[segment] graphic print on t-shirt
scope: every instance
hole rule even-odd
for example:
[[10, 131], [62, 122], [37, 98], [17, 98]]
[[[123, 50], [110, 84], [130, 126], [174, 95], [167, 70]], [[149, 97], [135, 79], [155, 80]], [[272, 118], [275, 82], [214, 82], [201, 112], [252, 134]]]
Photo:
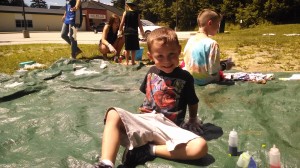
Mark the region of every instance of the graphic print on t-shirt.
[[163, 77], [163, 78], [154, 73], [149, 73], [147, 76], [147, 81], [146, 96], [143, 105], [142, 109], [141, 107], [142, 112], [153, 112], [155, 109], [155, 112], [162, 113], [168, 118], [173, 121], [176, 121], [178, 115], [181, 111], [182, 110], [178, 110], [178, 103], [180, 98], [180, 94], [184, 86], [185, 82], [184, 80], [173, 78], [167, 77]]

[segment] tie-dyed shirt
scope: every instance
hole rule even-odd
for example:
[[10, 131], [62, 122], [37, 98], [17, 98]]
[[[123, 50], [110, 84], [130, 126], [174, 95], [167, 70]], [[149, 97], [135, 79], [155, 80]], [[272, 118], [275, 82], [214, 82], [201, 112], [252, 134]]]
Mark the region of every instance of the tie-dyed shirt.
[[145, 98], [140, 110], [145, 113], [155, 112], [164, 114], [167, 118], [171, 120], [178, 125], [184, 120], [186, 112], [187, 105], [192, 105], [197, 104], [199, 100], [195, 92], [193, 78], [187, 71], [183, 70], [179, 67], [174, 69], [173, 73], [165, 73], [161, 71], [155, 66], [152, 66], [148, 72], [140, 88], [141, 92], [145, 93]]
[[220, 63], [220, 56], [219, 47], [218, 43], [214, 40], [210, 38], [206, 37], [207, 38], [200, 37], [196, 35], [190, 38], [187, 43], [184, 50], [184, 62], [185, 66], [184, 69], [191, 73], [191, 74], [194, 78], [195, 85], [196, 84], [201, 85], [205, 85], [209, 83], [216, 82], [220, 80], [219, 71], [221, 70]]

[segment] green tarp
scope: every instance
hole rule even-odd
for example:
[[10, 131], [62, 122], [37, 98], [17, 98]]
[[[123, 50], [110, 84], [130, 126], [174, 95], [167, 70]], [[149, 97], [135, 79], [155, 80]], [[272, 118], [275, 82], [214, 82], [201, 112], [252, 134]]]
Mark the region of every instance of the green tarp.
[[[106, 109], [111, 106], [117, 106], [136, 113], [138, 108], [142, 102], [144, 95], [139, 91], [139, 87], [149, 67], [142, 64], [131, 66], [126, 66], [107, 62], [107, 67], [103, 69], [100, 68], [102, 60], [74, 60], [60, 59], [46, 70], [35, 70], [27, 72], [20, 72], [10, 76], [4, 74], [0, 74], [0, 167], [92, 167], [101, 153], [101, 137], [103, 130], [103, 118]], [[268, 151], [274, 144], [279, 148], [281, 155], [282, 167], [289, 168], [300, 167], [300, 112], [300, 81], [279, 81], [278, 77], [289, 77], [293, 73], [275, 73], [275, 79], [264, 84], [260, 84], [239, 81], [230, 86], [213, 84], [205, 86], [196, 86], [196, 91], [200, 100], [198, 114], [204, 120], [205, 136], [208, 142], [209, 153], [205, 158], [193, 161], [173, 161], [159, 158], [138, 167], [182, 168], [187, 167], [219, 167], [234, 168], [239, 156], [228, 156], [228, 135], [233, 128], [237, 130], [239, 138], [238, 147], [239, 151], [249, 151], [260, 168], [268, 167]], [[116, 165], [120, 165], [123, 149], [121, 146]], [[74, 62], [77, 67], [76, 71], [72, 71]]]

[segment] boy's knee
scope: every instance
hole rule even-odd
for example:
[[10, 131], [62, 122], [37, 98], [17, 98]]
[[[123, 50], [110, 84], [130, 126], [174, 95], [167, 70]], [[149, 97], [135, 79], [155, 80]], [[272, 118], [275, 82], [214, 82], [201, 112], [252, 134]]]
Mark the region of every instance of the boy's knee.
[[107, 121], [109, 119], [115, 119], [120, 118], [119, 115], [115, 109], [111, 109], [107, 111], [106, 117]]
[[106, 112], [105, 121], [106, 125], [108, 123], [120, 123], [121, 119], [118, 113], [115, 109], [111, 109]]
[[205, 140], [202, 138], [198, 138], [193, 142], [196, 144], [192, 144], [198, 147], [197, 150], [196, 152], [195, 150], [198, 159], [204, 157], [208, 152], [208, 148], [206, 140]]

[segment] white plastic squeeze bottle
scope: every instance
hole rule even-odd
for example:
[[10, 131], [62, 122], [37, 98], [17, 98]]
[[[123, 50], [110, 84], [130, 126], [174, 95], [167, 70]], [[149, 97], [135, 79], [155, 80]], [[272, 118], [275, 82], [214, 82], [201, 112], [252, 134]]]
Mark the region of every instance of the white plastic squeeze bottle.
[[231, 154], [233, 156], [237, 156], [238, 154], [238, 137], [237, 132], [233, 129], [234, 130], [230, 131], [228, 144], [229, 144], [229, 154]]
[[278, 148], [276, 148], [275, 143], [271, 149], [270, 148], [269, 155], [269, 162], [270, 168], [279, 168], [281, 167], [280, 158], [280, 153]]
[[251, 157], [248, 151], [247, 152], [243, 152], [239, 157], [238, 161], [237, 162], [237, 166], [240, 168], [248, 168], [248, 167], [250, 160]]

